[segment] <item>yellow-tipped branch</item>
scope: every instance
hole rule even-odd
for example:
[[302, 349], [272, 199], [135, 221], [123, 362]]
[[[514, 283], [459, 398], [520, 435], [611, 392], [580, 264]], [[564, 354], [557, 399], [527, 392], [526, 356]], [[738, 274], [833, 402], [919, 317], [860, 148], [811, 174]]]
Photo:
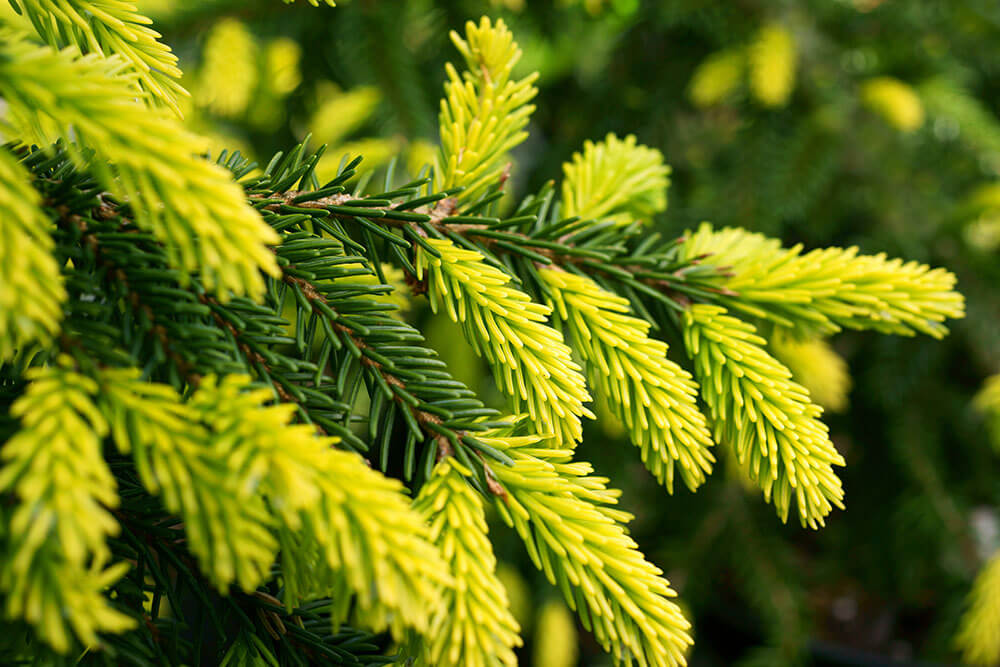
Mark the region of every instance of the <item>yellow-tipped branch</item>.
[[722, 307], [695, 303], [686, 312], [684, 318], [684, 338], [689, 356], [693, 359], [703, 398], [710, 408], [716, 440], [723, 445], [732, 447], [745, 471], [762, 489], [766, 499], [772, 500], [780, 517], [785, 521], [794, 498], [802, 526], [819, 527], [834, 506], [842, 508], [843, 489], [832, 466], [844, 466], [844, 461], [829, 439], [827, 426], [818, 419], [823, 410], [810, 400], [808, 390], [791, 380], [791, 372], [766, 352], [764, 339], [757, 335], [753, 326], [728, 315]]
[[562, 591], [568, 604], [578, 613], [583, 624], [619, 664], [637, 664], [641, 666], [673, 666], [686, 664], [685, 652], [693, 641], [688, 633], [690, 625], [671, 598], [676, 595], [658, 567], [647, 561], [623, 526], [632, 516], [609, 506], [617, 503], [620, 492], [607, 488], [605, 478], [591, 476], [590, 464], [568, 462], [568, 451], [535, 447], [539, 437], [498, 437], [490, 442], [505, 449], [516, 463], [511, 467], [487, 463], [505, 491], [495, 501], [503, 519], [517, 530], [536, 566]]
[[449, 562], [454, 584], [443, 591], [444, 602], [434, 619], [428, 639], [422, 644], [425, 665], [461, 664], [475, 667], [498, 665], [512, 666], [518, 664], [513, 648], [521, 645], [519, 627], [510, 610], [507, 594], [496, 574], [496, 559], [488, 537], [482, 497], [471, 488], [465, 478], [473, 473], [449, 456], [438, 464], [431, 478], [422, 488], [414, 503], [414, 507], [430, 526], [430, 538], [440, 549], [445, 562]]
[[453, 30], [451, 39], [466, 61], [467, 70], [460, 75], [450, 63], [446, 66], [447, 80], [439, 118], [441, 144], [435, 189], [440, 190], [463, 187], [461, 200], [473, 200], [498, 181], [503, 173], [507, 153], [528, 136], [524, 129], [534, 108], [529, 102], [538, 93], [533, 84], [538, 74], [530, 75], [520, 80], [511, 80], [511, 74], [514, 66], [521, 56], [521, 52], [503, 21], [499, 19], [494, 26], [486, 16], [478, 24], [467, 23], [465, 39]]
[[56, 50], [72, 45], [85, 54], [94, 53], [106, 56], [118, 55], [129, 62], [141, 89], [149, 94], [150, 98], [169, 107], [179, 116], [178, 98], [189, 94], [179, 83], [182, 74], [177, 64], [177, 58], [168, 46], [158, 41], [161, 35], [149, 27], [152, 21], [136, 11], [135, 3], [119, 0], [14, 0], [15, 9], [19, 4], [21, 10], [28, 16], [40, 37]]
[[245, 590], [253, 590], [268, 578], [279, 545], [272, 534], [274, 524], [265, 504], [241, 466], [241, 443], [232, 438], [213, 433], [205, 427], [203, 417], [216, 405], [205, 406], [211, 399], [211, 389], [196, 392], [188, 406], [171, 386], [143, 381], [135, 369], [114, 369], [102, 372], [102, 409], [111, 424], [111, 432], [120, 450], [133, 455], [141, 481], [151, 493], [161, 496], [166, 509], [182, 517], [189, 547], [207, 578], [222, 592], [235, 582]]
[[34, 626], [39, 636], [61, 654], [70, 650], [74, 637], [86, 646], [97, 645], [99, 632], [120, 633], [134, 626], [134, 620], [115, 609], [103, 592], [129, 569], [124, 562], [107, 567], [112, 554], [105, 540], [118, 533], [120, 527], [110, 511], [119, 504], [116, 482], [104, 458], [101, 446], [109, 425], [92, 401], [99, 389], [96, 382], [69, 369], [67, 360], [57, 366], [29, 370], [27, 392], [12, 405], [11, 415], [20, 419], [23, 427], [3, 446], [3, 465], [0, 469], [0, 492], [10, 492], [16, 500], [4, 529], [6, 545], [0, 561], [0, 587], [5, 597], [4, 613], [8, 618], [23, 619]]
[[667, 344], [649, 337], [650, 323], [630, 315], [628, 301], [603, 289], [591, 279], [563, 271], [542, 268], [539, 273], [548, 300], [571, 344], [583, 360], [591, 383], [629, 430], [633, 443], [641, 449], [643, 461], [656, 478], [672, 492], [676, 461], [686, 486], [693, 490], [701, 485], [713, 468], [712, 437], [696, 403], [697, 387], [688, 372], [666, 357]]
[[268, 405], [273, 396], [268, 388], [250, 389], [247, 376], [228, 376], [220, 381], [212, 377], [204, 379], [191, 402], [218, 441], [236, 443], [229, 460], [241, 473], [245, 486], [263, 498], [282, 527], [282, 559], [286, 605], [296, 606], [304, 601], [328, 596], [347, 607], [354, 595], [356, 617], [377, 631], [389, 628], [400, 640], [408, 627], [425, 634], [440, 602], [440, 588], [450, 582], [447, 565], [441, 559], [439, 550], [432, 544], [421, 516], [413, 510], [400, 482], [371, 469], [359, 455], [331, 448], [338, 438], [318, 437], [312, 425], [291, 423], [297, 407], [289, 403]]
[[61, 306], [66, 297], [58, 265], [51, 253], [53, 243], [48, 231], [51, 224], [40, 208], [41, 196], [30, 186], [31, 176], [8, 151], [0, 148], [0, 362], [12, 358], [16, 352], [35, 342], [44, 342], [51, 339], [58, 331], [62, 315]]
[[562, 188], [563, 217], [577, 216], [583, 219], [610, 220], [621, 227], [637, 221], [649, 222], [652, 216], [667, 209], [666, 190], [669, 184], [670, 169], [664, 162], [661, 152], [638, 143], [633, 134], [621, 139], [610, 133], [602, 142], [585, 141], [583, 152], [574, 153], [572, 161], [563, 165], [565, 179]]
[[[226, 169], [197, 156], [203, 144], [163, 110], [147, 108], [137, 98], [123, 61], [92, 55], [80, 57], [67, 50], [58, 52], [31, 44], [15, 33], [6, 30], [0, 36], [0, 93], [9, 105], [9, 120], [21, 134], [44, 144], [60, 137], [71, 145], [86, 146], [96, 154], [88, 165], [115, 196], [129, 203], [138, 225], [151, 231], [165, 244], [171, 263], [186, 270], [199, 272], [204, 285], [225, 300], [230, 292], [258, 297], [264, 293], [263, 272], [278, 276], [277, 262], [268, 247], [281, 239], [246, 201], [244, 194]], [[86, 161], [84, 154], [74, 149], [74, 158], [81, 164]]]
[[872, 329], [885, 333], [911, 335], [920, 332], [939, 339], [946, 334], [945, 319], [964, 317], [964, 298], [954, 290], [955, 276], [947, 270], [879, 255], [860, 255], [857, 247], [816, 249], [803, 255], [801, 245], [783, 249], [778, 241], [740, 229], [726, 228], [717, 231], [705, 223], [684, 243], [684, 252], [689, 259], [706, 254], [705, 263], [728, 268], [733, 275], [720, 283], [738, 295], [725, 301], [727, 306], [804, 334], [830, 335], [845, 327], [857, 329]]
[[552, 310], [547, 306], [533, 302], [529, 296], [511, 286], [509, 275], [485, 263], [479, 252], [457, 247], [449, 240], [427, 239], [427, 243], [439, 253], [437, 258], [421, 248], [417, 251], [416, 266], [418, 279], [427, 276], [429, 299], [434, 312], [444, 309], [452, 320], [463, 325], [465, 336], [478, 354], [486, 359], [493, 369], [498, 388], [510, 397], [513, 411], [520, 412], [525, 408], [541, 434], [551, 434], [559, 447], [572, 447], [582, 436], [581, 416], [594, 417], [582, 404], [590, 399], [580, 367], [572, 359], [571, 352], [559, 332], [544, 323]]

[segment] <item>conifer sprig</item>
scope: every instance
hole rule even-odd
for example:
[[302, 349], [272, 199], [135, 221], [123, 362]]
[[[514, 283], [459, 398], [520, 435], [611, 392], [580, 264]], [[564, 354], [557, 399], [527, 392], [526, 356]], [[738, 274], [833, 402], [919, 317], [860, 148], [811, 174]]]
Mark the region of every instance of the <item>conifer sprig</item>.
[[250, 390], [248, 377], [229, 376], [220, 382], [211, 377], [202, 382], [192, 402], [221, 442], [235, 442], [231, 465], [242, 471], [245, 487], [267, 503], [271, 513], [282, 523], [282, 561], [287, 567], [286, 603], [291, 607], [312, 599], [331, 597], [345, 610], [354, 596], [357, 617], [378, 632], [388, 627], [400, 639], [407, 627], [425, 633], [437, 606], [438, 587], [451, 581], [437, 549], [429, 540], [427, 528], [404, 495], [402, 484], [371, 469], [356, 454], [332, 449], [335, 439], [317, 437], [311, 425], [289, 423], [296, 409], [294, 404], [267, 405], [272, 395], [265, 389]]
[[134, 369], [116, 369], [102, 372], [102, 410], [109, 420], [113, 437], [119, 449], [133, 456], [139, 476], [150, 493], [161, 496], [165, 507], [183, 519], [190, 550], [198, 560], [202, 570], [218, 589], [224, 591], [234, 583], [246, 590], [253, 590], [268, 577], [279, 545], [271, 532], [275, 526], [249, 471], [243, 470], [244, 444], [230, 434], [212, 429], [206, 421], [221, 402], [212, 400], [213, 387], [211, 381], [186, 403], [171, 386], [144, 381]]
[[911, 335], [920, 332], [939, 339], [948, 332], [943, 323], [947, 318], [961, 318], [964, 314], [964, 298], [953, 290], [956, 280], [953, 274], [941, 268], [932, 269], [926, 265], [887, 258], [884, 254], [860, 255], [857, 247], [816, 249], [802, 255], [801, 245], [784, 249], [777, 240], [736, 228], [716, 230], [704, 223], [682, 247], [688, 258], [706, 255], [705, 263], [728, 267], [731, 277], [715, 279], [737, 295], [720, 299], [727, 306], [770, 321], [799, 333], [830, 335], [843, 327], [875, 330], [884, 333]]
[[489, 464], [503, 491], [494, 501], [505, 522], [514, 527], [522, 538], [535, 565], [562, 591], [568, 604], [618, 664], [648, 666], [686, 665], [685, 653], [692, 641], [688, 632], [690, 625], [671, 598], [676, 595], [658, 568], [646, 560], [624, 528], [632, 515], [613, 508], [621, 492], [607, 488], [606, 478], [592, 476], [590, 463], [569, 462], [569, 453], [561, 449], [547, 449], [537, 436], [515, 437], [498, 433], [498, 447], [504, 441], [515, 464], [511, 467]]
[[695, 303], [684, 314], [684, 338], [689, 356], [693, 359], [703, 398], [709, 407], [716, 439], [722, 445], [733, 448], [741, 466], [762, 489], [766, 499], [772, 502], [784, 522], [794, 499], [802, 525], [819, 528], [834, 506], [842, 508], [843, 489], [831, 466], [844, 466], [844, 461], [829, 439], [827, 426], [818, 419], [823, 410], [811, 401], [807, 390], [791, 380], [791, 372], [766, 352], [764, 339], [757, 335], [753, 326], [728, 315], [723, 307]]
[[73, 370], [69, 359], [62, 359], [58, 365], [31, 369], [27, 372], [28, 389], [11, 407], [11, 415], [21, 420], [22, 428], [3, 446], [0, 473], [0, 492], [10, 493], [16, 499], [8, 520], [0, 568], [0, 587], [5, 601], [3, 612], [8, 619], [23, 619], [32, 624], [40, 637], [61, 653], [69, 650], [75, 636], [86, 646], [98, 645], [98, 633], [120, 633], [134, 626], [134, 620], [114, 607], [103, 594], [106, 588], [118, 580], [129, 567], [124, 563], [109, 564], [111, 553], [106, 540], [119, 532], [118, 524], [111, 512], [120, 504], [115, 480], [102, 453], [102, 441], [110, 426], [95, 404], [99, 384]]
[[141, 90], [148, 94], [148, 99], [167, 106], [179, 116], [178, 98], [190, 95], [179, 83], [182, 74], [177, 64], [177, 58], [168, 46], [158, 41], [161, 35], [149, 27], [152, 21], [136, 11], [135, 3], [121, 0], [12, 0], [14, 9], [27, 15], [39, 36], [55, 49], [73, 46], [83, 54], [94, 53], [108, 57], [118, 55], [129, 63]]
[[680, 476], [691, 490], [697, 489], [711, 471], [714, 458], [711, 452], [712, 440], [704, 418], [696, 403], [697, 387], [689, 373], [667, 357], [667, 344], [649, 337], [650, 324], [629, 314], [629, 306], [626, 300], [602, 288], [588, 278], [564, 271], [543, 269], [538, 272], [557, 321], [566, 332], [572, 346], [583, 360], [591, 383], [629, 430], [633, 443], [642, 450], [642, 458], [647, 467], [672, 493], [675, 463], [679, 464]]
[[648, 223], [653, 215], [667, 209], [666, 192], [669, 182], [670, 169], [664, 162], [661, 152], [638, 143], [634, 135], [628, 135], [623, 140], [611, 133], [602, 142], [585, 141], [582, 152], [573, 153], [572, 161], [563, 165], [564, 177], [562, 188], [563, 216], [578, 217], [584, 220], [609, 220], [618, 225], [627, 225], [637, 221]]
[[69, 50], [59, 51], [33, 45], [15, 33], [6, 30], [0, 42], [0, 92], [9, 105], [9, 119], [22, 136], [43, 144], [60, 137], [71, 146], [86, 146], [93, 159], [77, 148], [71, 152], [79, 164], [88, 163], [107, 189], [130, 204], [138, 226], [151, 230], [166, 247], [172, 264], [191, 272], [198, 271], [205, 287], [225, 300], [231, 292], [259, 297], [264, 287], [262, 272], [276, 276], [278, 268], [269, 247], [280, 239], [246, 202], [242, 192], [223, 168], [198, 157], [202, 143], [161, 110], [149, 109], [138, 101], [123, 60], [92, 55], [78, 57]]
[[414, 507], [430, 526], [431, 538], [440, 549], [445, 562], [449, 563], [454, 583], [443, 592], [444, 601], [432, 623], [430, 637], [422, 644], [424, 661], [429, 665], [461, 664], [477, 667], [492, 665], [512, 666], [518, 664], [513, 648], [521, 645], [519, 627], [510, 610], [507, 594], [496, 574], [496, 559], [488, 537], [482, 496], [474, 492], [465, 479], [473, 473], [451, 457], [446, 457], [436, 467], [432, 476], [424, 485], [414, 502]]
[[433, 311], [444, 310], [453, 321], [462, 324], [467, 340], [492, 366], [498, 388], [510, 397], [515, 413], [525, 408], [541, 434], [552, 435], [557, 446], [572, 447], [582, 436], [581, 416], [594, 417], [582, 404], [590, 399], [580, 367], [572, 360], [571, 353], [559, 332], [545, 324], [551, 308], [532, 301], [529, 296], [511, 286], [509, 275], [483, 261], [483, 257], [477, 252], [458, 247], [448, 240], [426, 239], [431, 251], [418, 250], [415, 272], [419, 280], [427, 275], [429, 300]]
[[984, 667], [995, 664], [1000, 658], [1000, 635], [997, 631], [1000, 626], [1000, 551], [991, 557], [976, 578], [969, 599], [968, 608], [963, 616], [958, 633], [955, 638], [955, 643], [962, 652], [965, 663]]
[[58, 332], [61, 315], [61, 304], [66, 298], [58, 266], [51, 253], [53, 244], [49, 231], [50, 223], [40, 207], [41, 197], [30, 185], [30, 175], [7, 150], [0, 148], [0, 362], [10, 360], [16, 351], [24, 349], [33, 343], [45, 343]]
[[495, 25], [486, 16], [478, 24], [467, 22], [465, 39], [454, 31], [450, 33], [452, 41], [465, 59], [466, 69], [461, 75], [449, 62], [446, 66], [445, 96], [441, 103], [440, 120], [441, 146], [435, 189], [439, 191], [459, 187], [465, 188], [459, 196], [462, 201], [473, 201], [499, 180], [503, 172], [507, 153], [528, 136], [524, 129], [534, 108], [529, 102], [538, 92], [532, 83], [538, 78], [536, 73], [515, 81], [511, 77], [513, 68], [522, 55], [504, 21], [498, 20]]

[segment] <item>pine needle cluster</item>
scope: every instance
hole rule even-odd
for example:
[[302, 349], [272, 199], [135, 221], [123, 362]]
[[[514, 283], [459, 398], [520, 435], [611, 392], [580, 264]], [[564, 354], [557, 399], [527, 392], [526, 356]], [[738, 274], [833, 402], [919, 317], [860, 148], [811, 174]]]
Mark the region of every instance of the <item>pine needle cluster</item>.
[[[13, 630], [0, 648], [5, 659], [59, 659], [78, 654], [113, 663], [354, 664], [412, 659], [425, 664], [514, 665], [520, 632], [497, 571], [485, 514], [489, 506], [519, 535], [529, 556], [616, 664], [683, 665], [693, 637], [669, 582], [627, 533], [630, 514], [614, 507], [621, 494], [574, 455], [594, 393], [623, 421], [648, 470], [672, 492], [675, 475], [694, 491], [706, 480], [718, 454], [734, 456], [785, 521], [794, 503], [802, 524], [818, 528], [844, 495], [833, 466], [843, 465], [809, 392], [768, 349], [770, 336], [815, 340], [845, 327], [941, 337], [946, 319], [963, 316], [963, 301], [945, 270], [837, 248], [809, 251], [737, 229], [703, 228], [668, 240], [644, 226], [665, 209], [669, 169], [658, 151], [613, 135], [584, 147], [565, 168], [562, 192], [552, 184], [503, 208], [509, 151], [525, 139], [536, 77], [513, 78], [520, 51], [505, 24], [484, 19], [451, 36], [466, 68], [447, 67], [436, 161], [413, 176], [387, 169], [381, 186], [355, 178], [360, 158], [345, 158], [328, 181], [317, 177], [324, 152], [300, 145], [260, 167], [231, 152], [210, 161], [173, 113], [181, 92], [171, 54], [128, 2], [18, 2], [37, 34], [5, 29], [0, 38], [0, 88], [14, 141], [0, 149], [0, 607]], [[399, 312], [398, 301], [424, 295], [435, 312], [461, 324], [467, 343], [487, 362], [507, 403], [501, 410], [486, 405], [450, 371]], [[795, 71], [785, 62], [757, 85], [765, 103], [779, 104]], [[792, 46], [774, 31], [760, 37], [763, 47], [791, 56]], [[393, 271], [404, 275], [409, 296], [401, 295]]]

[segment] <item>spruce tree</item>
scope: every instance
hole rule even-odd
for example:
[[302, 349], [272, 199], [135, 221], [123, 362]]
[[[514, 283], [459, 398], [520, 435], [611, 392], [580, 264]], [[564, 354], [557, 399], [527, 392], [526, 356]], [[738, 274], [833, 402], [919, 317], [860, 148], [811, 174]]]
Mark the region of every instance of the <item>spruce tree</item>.
[[[355, 177], [362, 157], [343, 159], [329, 179], [318, 177], [324, 151], [300, 144], [259, 167], [235, 152], [204, 158], [204, 143], [176, 118], [184, 94], [174, 56], [129, 2], [16, 0], [29, 27], [4, 26], [0, 38], [0, 95], [7, 104], [7, 144], [0, 152], [0, 494], [0, 604], [11, 628], [1, 641], [4, 660], [130, 664], [374, 664], [412, 658], [423, 664], [514, 664], [520, 634], [497, 570], [485, 513], [495, 511], [603, 648], [620, 664], [683, 665], [692, 634], [668, 581], [628, 534], [629, 514], [615, 507], [621, 494], [573, 453], [597, 397], [621, 420], [649, 473], [670, 493], [678, 479], [695, 491], [724, 457], [786, 519], [816, 530], [845, 499], [837, 469], [845, 465], [809, 392], [780, 359], [846, 328], [940, 338], [965, 308], [951, 272], [854, 248], [805, 249], [735, 227], [703, 225], [671, 239], [648, 229], [651, 217], [664, 211], [670, 171], [659, 151], [613, 134], [584, 146], [563, 168], [562, 180], [514, 202], [505, 201], [509, 152], [526, 139], [537, 77], [513, 72], [521, 53], [506, 25], [485, 18], [450, 36], [462, 60], [446, 69], [437, 149], [430, 163], [411, 175], [391, 165], [380, 184]], [[426, 344], [423, 332], [400, 317], [399, 300], [426, 299], [437, 316], [458, 323], [468, 346], [490, 366], [505, 408], [487, 407]], [[753, 81], [766, 103], [780, 104], [782, 90]], [[774, 29], [760, 38], [779, 50], [786, 39]]]

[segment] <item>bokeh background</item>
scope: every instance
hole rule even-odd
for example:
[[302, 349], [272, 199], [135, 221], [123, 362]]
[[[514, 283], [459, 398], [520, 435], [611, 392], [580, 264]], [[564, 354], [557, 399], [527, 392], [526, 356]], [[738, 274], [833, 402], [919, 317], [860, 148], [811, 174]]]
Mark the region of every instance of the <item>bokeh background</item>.
[[[995, 0], [660, 0], [413, 0], [352, 0], [321, 10], [269, 0], [146, 0], [137, 3], [179, 54], [192, 99], [185, 111], [190, 127], [210, 139], [210, 149], [235, 148], [262, 160], [311, 134], [313, 143], [329, 144], [324, 170], [334, 173], [343, 154], [360, 155], [375, 173], [398, 154], [399, 168], [415, 173], [433, 156], [444, 62], [456, 58], [447, 33], [484, 14], [505, 19], [524, 51], [520, 70], [541, 72], [530, 140], [516, 152], [510, 189], [519, 196], [561, 176], [561, 166], [586, 140], [631, 133], [663, 152], [673, 169], [668, 210], [654, 225], [675, 235], [703, 220], [744, 227], [807, 246], [849, 245], [947, 267], [957, 273], [970, 313], [943, 342], [845, 332], [832, 341], [852, 379], [836, 361], [808, 354], [788, 363], [823, 396], [834, 441], [849, 463], [843, 473], [848, 506], [817, 533], [780, 523], [755, 491], [746, 490], [738, 476], [722, 469], [695, 495], [681, 488], [670, 497], [645, 471], [618, 425], [606, 418], [590, 427], [579, 454], [625, 491], [622, 504], [636, 515], [633, 536], [676, 586], [696, 629], [692, 665], [878, 665], [894, 663], [958, 664], [953, 638], [973, 576], [1000, 543], [1000, 466], [983, 421], [970, 402], [986, 376], [1000, 369], [1000, 6]], [[515, 537], [497, 524], [494, 537], [526, 640], [521, 664], [551, 667], [611, 664], [525, 557]], [[409, 312], [461, 378], [499, 405], [487, 372], [448, 322], [429, 318], [418, 304]]]

